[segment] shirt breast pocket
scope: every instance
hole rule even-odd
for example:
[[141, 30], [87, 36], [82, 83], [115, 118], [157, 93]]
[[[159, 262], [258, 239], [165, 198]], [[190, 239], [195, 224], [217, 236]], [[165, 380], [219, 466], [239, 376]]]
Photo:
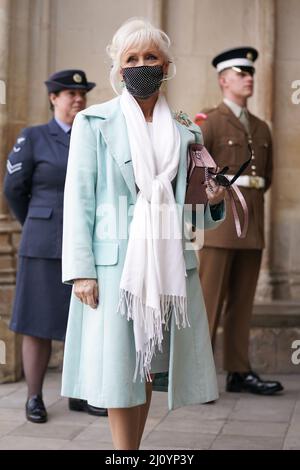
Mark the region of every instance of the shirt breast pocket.
[[216, 156], [218, 166], [221, 167], [228, 166], [229, 168], [228, 173], [238, 169], [244, 161], [248, 158], [246, 152], [246, 147], [244, 139], [240, 138], [227, 136], [221, 139], [218, 144], [218, 156]]

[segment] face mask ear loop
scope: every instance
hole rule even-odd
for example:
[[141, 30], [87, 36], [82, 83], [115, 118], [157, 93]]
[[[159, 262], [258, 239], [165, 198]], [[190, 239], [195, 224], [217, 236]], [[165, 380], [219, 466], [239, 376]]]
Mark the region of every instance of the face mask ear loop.
[[[117, 94], [120, 95], [122, 93], [125, 86], [125, 84], [123, 76], [123, 67], [120, 66], [120, 67], [119, 71], [120, 75], [117, 87]], [[113, 65], [111, 65], [111, 68], [113, 68]]]
[[170, 62], [168, 63], [173, 65], [173, 73], [170, 77], [169, 75], [162, 79], [162, 81], [168, 81], [174, 78], [176, 74], [176, 67], [175, 63], [171, 62], [173, 61], [168, 61]]

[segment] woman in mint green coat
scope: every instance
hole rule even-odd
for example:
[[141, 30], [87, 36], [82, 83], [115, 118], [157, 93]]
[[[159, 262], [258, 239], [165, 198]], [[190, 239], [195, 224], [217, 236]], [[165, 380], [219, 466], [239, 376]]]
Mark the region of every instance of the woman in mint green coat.
[[[90, 405], [108, 408], [110, 424], [115, 449], [138, 449], [142, 435], [151, 399], [152, 381], [156, 373], [167, 371], [169, 376], [168, 397], [169, 409], [215, 400], [218, 396], [215, 370], [204, 303], [197, 271], [197, 259], [190, 245], [182, 236], [182, 229], [186, 224], [183, 208], [185, 197], [187, 172], [186, 161], [188, 144], [202, 139], [200, 129], [194, 125], [181, 113], [172, 116], [163, 94], [159, 91], [162, 81], [167, 78], [169, 65], [171, 61], [168, 36], [143, 19], [131, 19], [117, 31], [108, 50], [112, 59], [111, 80], [113, 87], [117, 92], [119, 83], [123, 82], [122, 95], [108, 102], [93, 106], [78, 114], [73, 125], [65, 190], [63, 249], [63, 281], [73, 284], [65, 349], [62, 390], [63, 395], [87, 400]], [[224, 218], [224, 190], [214, 185], [207, 191], [209, 202], [204, 213], [197, 222], [198, 228], [212, 229], [218, 226]]]

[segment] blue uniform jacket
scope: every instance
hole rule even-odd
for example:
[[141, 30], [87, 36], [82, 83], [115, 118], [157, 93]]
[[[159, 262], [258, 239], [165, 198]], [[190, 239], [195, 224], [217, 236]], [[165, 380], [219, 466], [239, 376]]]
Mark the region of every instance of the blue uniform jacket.
[[26, 128], [22, 131], [9, 155], [7, 163], [7, 171], [4, 184], [4, 192], [12, 212], [23, 226], [23, 232], [18, 255], [42, 258], [61, 258], [62, 242], [63, 196], [70, 140], [70, 136], [62, 130], [53, 118], [48, 124]]

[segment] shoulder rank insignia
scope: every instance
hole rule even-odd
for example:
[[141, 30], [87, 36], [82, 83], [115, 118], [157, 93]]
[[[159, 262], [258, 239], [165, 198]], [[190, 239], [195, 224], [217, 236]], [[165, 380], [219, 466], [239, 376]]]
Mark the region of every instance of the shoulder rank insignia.
[[16, 153], [20, 151], [21, 149], [22, 144], [25, 142], [26, 138], [27, 137], [19, 137], [17, 140], [16, 144], [13, 148], [13, 151]]
[[174, 115], [174, 119], [176, 119], [179, 123], [188, 127], [192, 124], [192, 122], [189, 118], [187, 114], [182, 111], [176, 111], [178, 112], [174, 112], [173, 117]]
[[7, 170], [9, 174], [12, 174], [18, 171], [22, 170], [22, 162], [21, 162], [14, 164], [12, 164], [8, 159], [7, 164]]

